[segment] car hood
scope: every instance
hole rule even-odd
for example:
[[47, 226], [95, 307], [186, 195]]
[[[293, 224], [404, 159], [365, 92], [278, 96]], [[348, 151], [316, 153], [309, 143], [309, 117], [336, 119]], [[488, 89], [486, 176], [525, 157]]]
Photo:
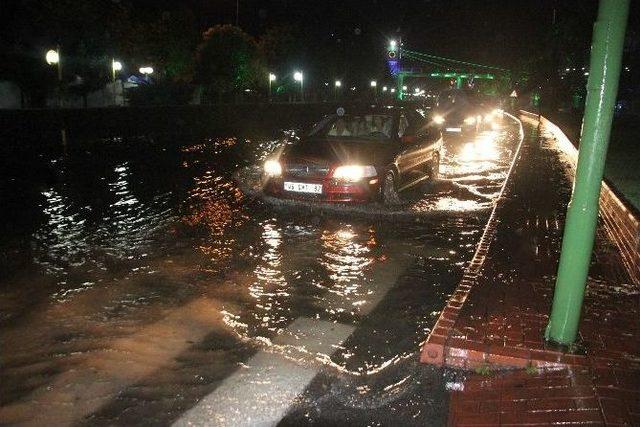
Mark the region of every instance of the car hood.
[[396, 141], [353, 141], [322, 139], [304, 139], [289, 146], [285, 149], [281, 157], [284, 163], [311, 163], [321, 165], [357, 164], [362, 165], [384, 166], [391, 162], [400, 143]]

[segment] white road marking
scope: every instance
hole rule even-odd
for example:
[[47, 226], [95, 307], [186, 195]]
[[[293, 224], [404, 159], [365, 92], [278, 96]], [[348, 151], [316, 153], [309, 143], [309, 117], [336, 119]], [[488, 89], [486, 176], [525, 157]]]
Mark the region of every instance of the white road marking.
[[[318, 368], [302, 366], [292, 361], [261, 350], [246, 363], [247, 368], [241, 368], [223, 382], [218, 388], [204, 398], [173, 424], [178, 427], [187, 426], [272, 426], [277, 424], [286, 414], [297, 396], [301, 394], [318, 372]], [[297, 347], [311, 353], [319, 353], [329, 356], [356, 330], [353, 326], [306, 318], [298, 318], [280, 335], [273, 340], [274, 345]]]

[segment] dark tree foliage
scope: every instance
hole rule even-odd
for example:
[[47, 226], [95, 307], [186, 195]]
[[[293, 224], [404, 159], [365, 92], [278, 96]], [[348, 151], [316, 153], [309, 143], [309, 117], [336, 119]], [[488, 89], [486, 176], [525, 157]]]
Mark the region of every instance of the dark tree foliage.
[[222, 96], [235, 93], [250, 88], [258, 82], [261, 68], [260, 66], [258, 46], [254, 39], [235, 26], [227, 25], [219, 25], [209, 29], [203, 33], [203, 41], [198, 47], [196, 53], [196, 69], [195, 78], [197, 82], [205, 86], [211, 94]]

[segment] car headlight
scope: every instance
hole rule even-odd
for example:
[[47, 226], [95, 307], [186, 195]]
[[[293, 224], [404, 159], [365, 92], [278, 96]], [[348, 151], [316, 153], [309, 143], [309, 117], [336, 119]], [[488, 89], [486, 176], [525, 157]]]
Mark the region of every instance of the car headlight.
[[439, 124], [443, 124], [445, 122], [445, 118], [441, 115], [435, 115], [433, 118], [434, 123]]
[[276, 160], [267, 160], [264, 165], [264, 171], [268, 176], [275, 177], [280, 176], [282, 173], [282, 167], [280, 163]]
[[464, 123], [468, 125], [472, 125], [475, 124], [476, 120], [476, 118], [472, 116], [471, 116], [464, 118]]
[[377, 174], [375, 167], [371, 166], [347, 165], [343, 165], [345, 166], [340, 166], [335, 169], [332, 176], [335, 180], [350, 182], [357, 182], [364, 178], [368, 178], [376, 176]]

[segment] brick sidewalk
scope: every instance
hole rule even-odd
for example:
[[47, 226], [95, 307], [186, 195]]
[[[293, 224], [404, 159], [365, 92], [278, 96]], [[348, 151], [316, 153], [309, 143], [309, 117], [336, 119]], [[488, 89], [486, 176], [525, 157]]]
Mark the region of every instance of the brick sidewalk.
[[640, 293], [625, 271], [616, 246], [609, 240], [601, 226], [598, 231], [580, 328], [580, 346], [572, 355], [547, 346], [543, 339], [553, 296], [554, 279], [559, 256], [566, 206], [570, 196], [572, 172], [549, 134], [538, 138], [535, 127], [526, 124], [524, 141], [517, 161], [473, 262], [443, 312], [423, 349], [422, 362], [491, 372], [503, 367], [538, 368], [536, 373], [533, 369], [504, 372], [487, 376], [471, 374], [462, 391], [452, 393], [450, 423], [454, 425], [511, 424], [530, 425], [556, 422], [640, 425]]

